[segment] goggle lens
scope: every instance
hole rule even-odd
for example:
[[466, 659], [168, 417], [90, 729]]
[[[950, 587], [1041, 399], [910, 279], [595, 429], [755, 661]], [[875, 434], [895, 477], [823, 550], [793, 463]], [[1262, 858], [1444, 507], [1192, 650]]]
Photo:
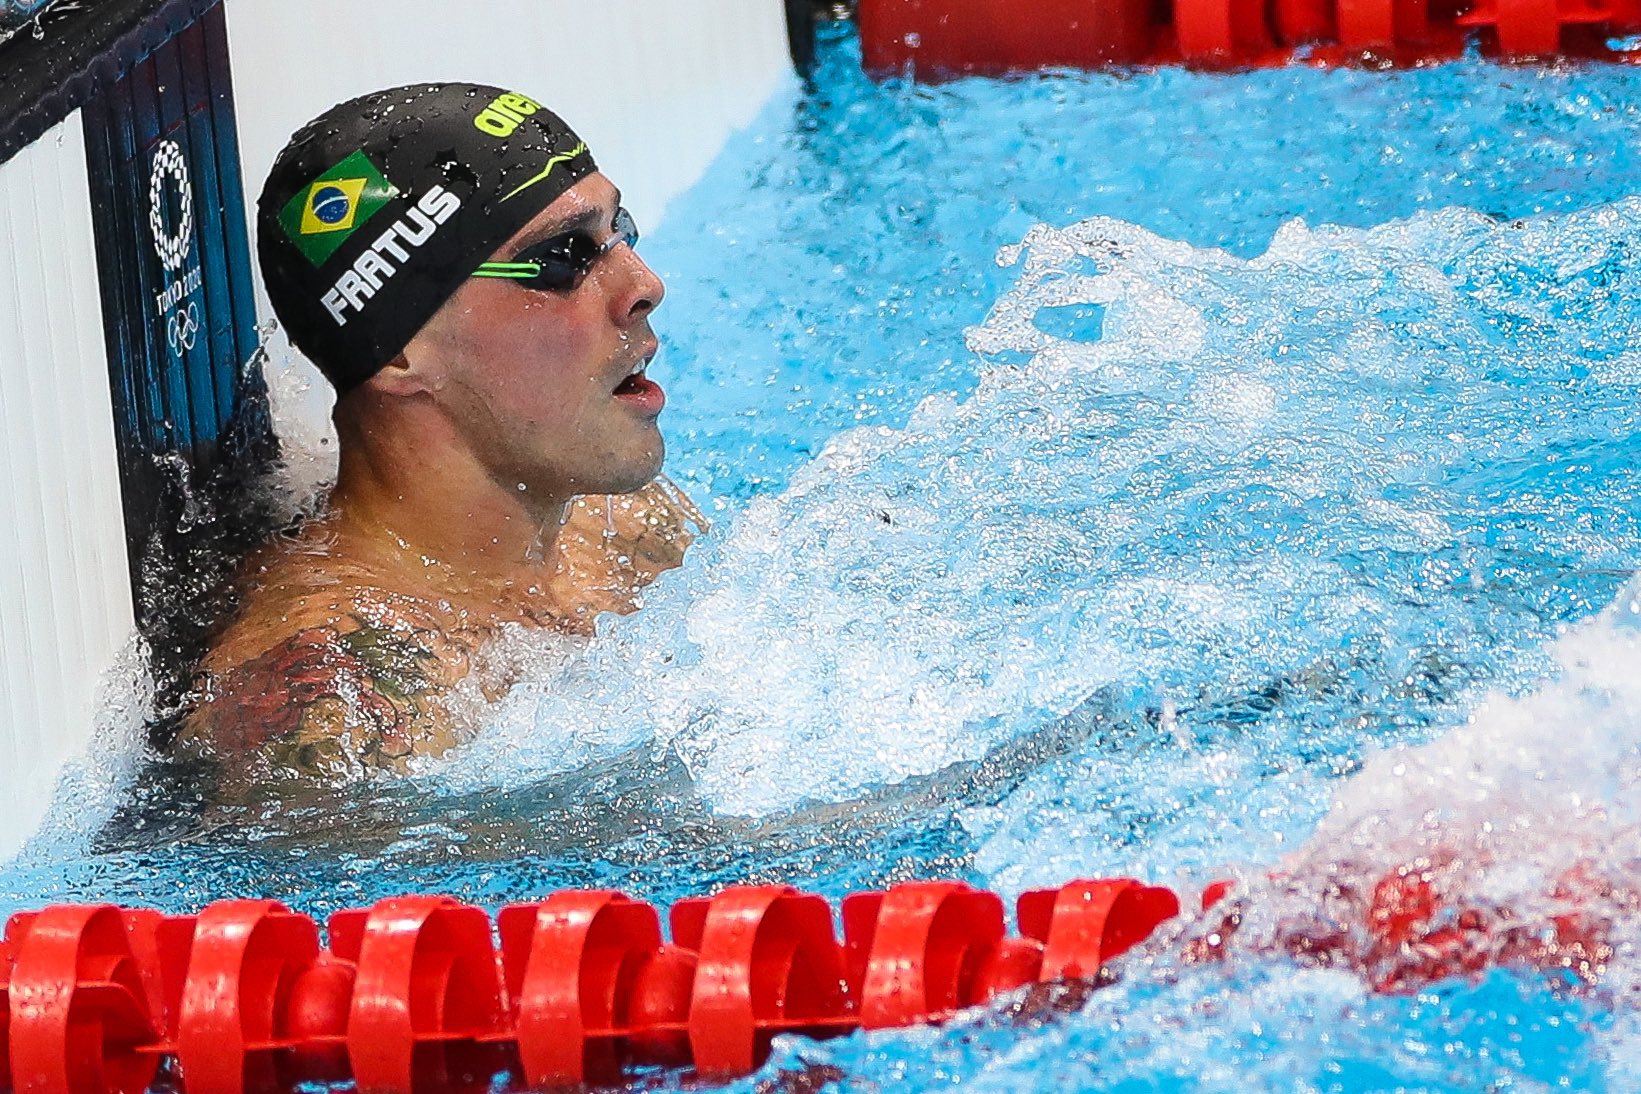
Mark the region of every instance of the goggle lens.
[[526, 288], [559, 292], [571, 292], [578, 288], [602, 257], [621, 244], [635, 248], [640, 238], [636, 224], [628, 210], [623, 207], [617, 209], [611, 225], [611, 236], [601, 244], [586, 231], [578, 229], [549, 238], [524, 249], [509, 262], [484, 262], [472, 276], [513, 280]]

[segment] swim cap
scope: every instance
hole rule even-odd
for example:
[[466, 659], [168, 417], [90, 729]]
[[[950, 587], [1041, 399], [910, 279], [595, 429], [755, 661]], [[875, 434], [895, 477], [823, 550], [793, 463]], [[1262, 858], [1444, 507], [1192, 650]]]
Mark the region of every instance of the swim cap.
[[258, 253], [271, 303], [294, 344], [313, 360], [341, 393], [361, 383], [390, 361], [493, 251], [577, 182], [597, 170], [584, 142], [557, 116], [529, 97], [488, 86], [464, 83], [415, 85], [369, 94], [337, 105], [296, 133], [277, 159], [258, 201]]

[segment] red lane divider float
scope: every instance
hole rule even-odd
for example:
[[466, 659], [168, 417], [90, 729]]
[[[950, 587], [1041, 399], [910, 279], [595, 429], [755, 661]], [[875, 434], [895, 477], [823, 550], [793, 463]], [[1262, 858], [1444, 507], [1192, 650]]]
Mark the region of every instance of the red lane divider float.
[[1472, 33], [1486, 52], [1512, 59], [1546, 59], [1566, 54], [1626, 61], [1632, 55], [1607, 48], [1606, 38], [1641, 33], [1641, 0], [1166, 0], [858, 0], [858, 18], [865, 68], [876, 77], [909, 73], [919, 78], [1032, 71], [1049, 67], [1094, 68], [1117, 65], [1184, 63], [1208, 67], [1262, 67], [1290, 63], [1300, 47], [1311, 64], [1412, 63], [1458, 57]]
[[191, 917], [99, 906], [58, 906], [11, 917], [0, 950], [5, 1029], [0, 1041], [0, 1082], [21, 1094], [140, 1094], [165, 1064], [187, 1094], [235, 1094], [353, 1078], [363, 1094], [486, 1089], [492, 1074], [507, 1068], [533, 1089], [619, 1080], [631, 1065], [691, 1066], [704, 1078], [729, 1078], [757, 1068], [777, 1033], [824, 1035], [933, 1022], [1032, 982], [1094, 976], [1181, 909], [1174, 893], [1126, 879], [1074, 882], [1059, 889], [1027, 893], [1018, 902], [1019, 937], [1007, 935], [1001, 899], [958, 882], [921, 882], [846, 898], [839, 942], [828, 902], [783, 886], [741, 887], [673, 906], [667, 943], [656, 908], [612, 892], [576, 891], [502, 909], [493, 925], [484, 910], [444, 897], [404, 896], [330, 917], [327, 949], [315, 921], [269, 900], [224, 900]]

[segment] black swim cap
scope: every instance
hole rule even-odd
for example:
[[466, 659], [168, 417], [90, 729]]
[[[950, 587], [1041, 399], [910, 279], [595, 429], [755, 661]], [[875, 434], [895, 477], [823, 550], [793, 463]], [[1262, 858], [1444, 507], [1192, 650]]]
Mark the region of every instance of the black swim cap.
[[597, 169], [585, 145], [561, 119], [532, 99], [494, 87], [471, 84], [420, 84], [370, 94], [335, 106], [298, 132], [277, 159], [258, 202], [258, 252], [270, 300], [293, 343], [315, 362], [341, 393], [358, 385], [391, 360], [485, 259], [561, 194]]

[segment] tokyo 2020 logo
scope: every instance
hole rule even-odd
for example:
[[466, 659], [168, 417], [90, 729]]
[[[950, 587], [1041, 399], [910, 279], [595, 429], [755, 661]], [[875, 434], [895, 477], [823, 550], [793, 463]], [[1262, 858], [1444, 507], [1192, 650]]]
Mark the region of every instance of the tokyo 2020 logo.
[[[181, 148], [174, 140], [164, 140], [159, 143], [153, 158], [149, 190], [149, 224], [158, 257], [167, 270], [180, 271], [186, 262], [192, 235], [193, 191], [186, 161]], [[166, 200], [168, 191], [175, 193], [175, 225], [168, 223], [172, 214], [172, 203]]]

